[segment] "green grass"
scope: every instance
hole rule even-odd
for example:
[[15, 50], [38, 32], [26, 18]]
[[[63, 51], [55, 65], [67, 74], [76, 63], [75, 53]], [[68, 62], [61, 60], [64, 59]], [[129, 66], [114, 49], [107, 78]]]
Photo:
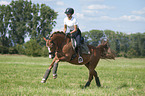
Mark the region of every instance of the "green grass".
[[118, 58], [115, 60], [101, 60], [96, 68], [96, 70], [98, 73], [102, 87], [100, 88], [96, 87], [95, 80], [93, 80], [89, 88], [83, 89], [82, 90], [82, 86], [84, 86], [88, 79], [88, 69], [84, 66], [80, 66], [72, 65], [68, 63], [64, 62], [59, 63], [58, 74], [58, 78], [53, 80], [52, 73], [50, 75], [46, 83], [44, 84], [40, 83], [41, 80], [46, 70], [49, 66], [52, 61], [51, 59], [42, 57], [30, 57], [18, 55], [0, 55], [0, 96], [20, 96], [18, 95], [27, 96], [60, 96], [115, 96], [145, 96], [145, 58], [138, 58], [130, 59], [122, 58]]

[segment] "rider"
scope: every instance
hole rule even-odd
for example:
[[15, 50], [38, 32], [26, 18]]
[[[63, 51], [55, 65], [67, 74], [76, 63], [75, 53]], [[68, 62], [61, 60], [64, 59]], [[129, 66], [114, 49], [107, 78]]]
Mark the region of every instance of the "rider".
[[83, 58], [81, 56], [81, 51], [80, 47], [81, 49], [80, 43], [81, 45], [81, 32], [79, 28], [78, 23], [76, 19], [76, 17], [75, 19], [72, 15], [74, 14], [74, 9], [72, 8], [68, 8], [65, 10], [65, 14], [68, 16], [64, 18], [64, 32], [65, 34], [67, 30], [67, 26], [70, 30], [69, 34], [70, 33], [73, 39], [74, 38], [75, 39], [77, 43], [78, 51], [79, 58], [78, 59], [78, 63], [82, 63], [83, 62]]

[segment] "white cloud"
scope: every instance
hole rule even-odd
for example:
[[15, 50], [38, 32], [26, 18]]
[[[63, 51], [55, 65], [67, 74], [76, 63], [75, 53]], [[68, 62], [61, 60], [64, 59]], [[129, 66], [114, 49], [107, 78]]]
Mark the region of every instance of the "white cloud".
[[0, 5], [6, 5], [10, 4], [10, 2], [4, 1], [0, 1]]
[[43, 0], [46, 1], [54, 1], [52, 0]]
[[145, 6], [143, 9], [136, 11], [132, 11], [133, 14], [139, 14], [140, 15], [145, 14]]
[[111, 7], [106, 5], [101, 5], [98, 4], [94, 5], [90, 5], [86, 8], [91, 9], [111, 9], [115, 7]]
[[94, 2], [99, 1], [105, 1], [103, 0], [79, 0], [82, 2], [93, 2], [96, 1]]
[[88, 13], [93, 13], [93, 10], [83, 10], [83, 12]]
[[103, 20], [111, 20], [112, 21], [117, 20], [117, 18], [113, 18], [108, 16], [101, 16], [100, 19]]
[[57, 1], [56, 4], [62, 6], [64, 5], [64, 2], [60, 1]]
[[96, 13], [94, 14], [99, 13], [99, 11], [89, 10], [83, 10], [84, 13], [91, 14]]
[[77, 18], [81, 18], [80, 19], [84, 18], [84, 14], [78, 13], [76, 13]]
[[125, 15], [123, 16], [122, 16], [118, 19], [122, 20], [133, 21], [145, 21], [145, 17], [138, 16], [132, 15], [129, 16]]
[[125, 15], [123, 16], [122, 16], [115, 18], [107, 16], [103, 16], [94, 18], [89, 18], [89, 20], [93, 20], [100, 21], [98, 20], [107, 21], [145, 21], [145, 17], [132, 15], [129, 16]]

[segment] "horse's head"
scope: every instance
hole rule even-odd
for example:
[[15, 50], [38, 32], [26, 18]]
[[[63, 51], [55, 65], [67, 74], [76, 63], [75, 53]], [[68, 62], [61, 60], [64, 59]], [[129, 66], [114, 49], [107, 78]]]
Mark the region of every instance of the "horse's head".
[[61, 47], [61, 45], [65, 38], [65, 33], [61, 32], [57, 31], [59, 32], [54, 32], [54, 33], [50, 35], [49, 39], [47, 39], [43, 37], [43, 38], [46, 42], [46, 47], [48, 47], [49, 53], [50, 55], [48, 56], [54, 57], [56, 51], [59, 51]]
[[46, 47], [48, 47], [49, 54], [49, 58], [54, 58], [55, 54], [55, 47], [56, 49], [54, 42], [52, 41], [50, 37], [47, 39], [44, 37], [43, 38], [46, 42]]

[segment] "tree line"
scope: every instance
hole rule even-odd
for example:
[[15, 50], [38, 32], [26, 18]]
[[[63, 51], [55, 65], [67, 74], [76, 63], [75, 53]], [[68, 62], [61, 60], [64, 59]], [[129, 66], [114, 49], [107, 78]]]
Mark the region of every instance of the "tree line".
[[[12, 54], [23, 54], [33, 56], [46, 56], [48, 55], [48, 51], [46, 47], [45, 48], [45, 43], [42, 37], [47, 37], [47, 35], [51, 32], [53, 28], [56, 24], [56, 20], [58, 15], [54, 10], [44, 4], [35, 4], [30, 1], [26, 0], [16, 0], [18, 1], [13, 1], [8, 5], [0, 5], [0, 53], [3, 54], [7, 53]], [[96, 46], [99, 44], [102, 38], [108, 38], [111, 49], [115, 51], [117, 56], [132, 57], [144, 57], [145, 55], [145, 33], [140, 33], [130, 34], [128, 35], [124, 33], [120, 32], [115, 32], [111, 30], [93, 30], [86, 32], [82, 32], [83, 37], [85, 38], [85, 42], [91, 45]], [[30, 37], [30, 41], [26, 42], [23, 40], [28, 36]]]
[[104, 39], [108, 39], [111, 49], [115, 51], [116, 55], [116, 56], [133, 57], [145, 57], [145, 32], [143, 33], [141, 33], [137, 32], [139, 33], [130, 34], [126, 34], [122, 32], [117, 32], [110, 30], [92, 30], [88, 32], [83, 32], [83, 36], [88, 44], [95, 46], [99, 44], [100, 44], [101, 40]]

